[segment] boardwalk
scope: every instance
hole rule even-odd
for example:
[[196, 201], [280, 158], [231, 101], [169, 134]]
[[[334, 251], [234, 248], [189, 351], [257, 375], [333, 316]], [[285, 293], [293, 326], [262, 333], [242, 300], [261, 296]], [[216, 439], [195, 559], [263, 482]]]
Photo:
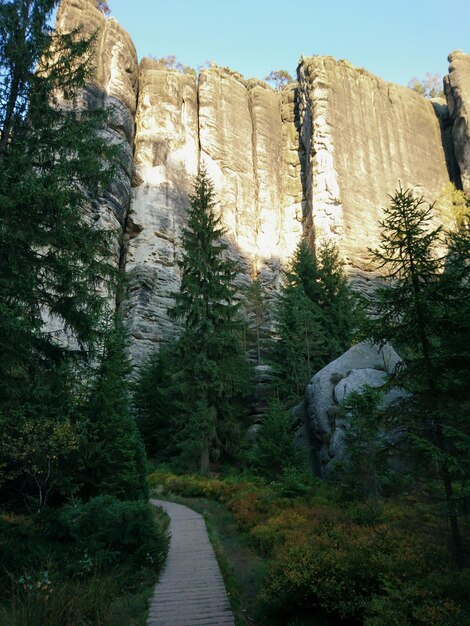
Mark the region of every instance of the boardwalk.
[[171, 541], [166, 566], [157, 585], [152, 599], [147, 626], [235, 626], [233, 617], [221, 574], [210, 542], [202, 516], [185, 506], [168, 502], [152, 499], [151, 503], [164, 509], [170, 517]]

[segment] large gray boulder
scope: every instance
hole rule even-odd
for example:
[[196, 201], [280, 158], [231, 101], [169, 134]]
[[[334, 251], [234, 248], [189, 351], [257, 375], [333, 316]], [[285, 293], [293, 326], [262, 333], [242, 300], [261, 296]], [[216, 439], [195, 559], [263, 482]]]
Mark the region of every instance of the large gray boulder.
[[[339, 418], [339, 405], [349, 393], [363, 389], [365, 385], [373, 387], [382, 387], [390, 375], [394, 374], [402, 362], [399, 356], [388, 343], [381, 347], [363, 342], [354, 346], [314, 375], [306, 389], [304, 407], [304, 419], [313, 458], [314, 472], [321, 476], [329, 473], [328, 465], [334, 460], [344, 457], [344, 434], [347, 427], [345, 420]], [[385, 402], [397, 399], [397, 390], [391, 390], [389, 397]]]

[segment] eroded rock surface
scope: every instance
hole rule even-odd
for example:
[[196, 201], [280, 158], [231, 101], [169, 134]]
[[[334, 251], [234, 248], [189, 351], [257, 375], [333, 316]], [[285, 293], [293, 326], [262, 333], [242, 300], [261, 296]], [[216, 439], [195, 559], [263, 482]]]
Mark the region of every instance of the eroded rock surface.
[[401, 184], [404, 189], [410, 188], [431, 203], [436, 199], [449, 179], [442, 145], [440, 125], [431, 102], [407, 88], [387, 82], [345, 61], [337, 61], [330, 57], [302, 58], [299, 68], [299, 100], [301, 124], [301, 138], [306, 154], [304, 177], [306, 200], [306, 231], [312, 243], [325, 237], [336, 241], [346, 262], [348, 272], [360, 289], [367, 289], [372, 271], [368, 249], [379, 243], [379, 223], [383, 207], [389, 206], [389, 197]]
[[141, 363], [149, 352], [163, 341], [171, 339], [177, 331], [175, 324], [168, 319], [167, 310], [173, 303], [171, 293], [178, 290], [180, 281], [177, 260], [180, 244], [181, 231], [189, 204], [188, 198], [197, 172], [199, 155], [198, 132], [197, 94], [195, 77], [162, 67], [156, 60], [144, 59], [140, 65], [139, 96], [136, 120], [134, 189], [127, 224], [125, 266], [129, 279], [127, 295], [123, 306], [132, 337], [131, 354], [135, 363]]
[[460, 51], [455, 51], [449, 55], [449, 73], [443, 81], [452, 123], [452, 135], [454, 143], [455, 154], [460, 170], [460, 174], [463, 188], [466, 194], [470, 194], [470, 56]]
[[[306, 389], [304, 403], [301, 405], [304, 417], [304, 421], [312, 453], [315, 472], [319, 475], [328, 474], [330, 462], [344, 454], [343, 445], [344, 433], [347, 426], [344, 420], [338, 418], [339, 403], [352, 391], [361, 391], [365, 385], [380, 387], [385, 383], [387, 376], [393, 374], [401, 362], [399, 355], [387, 344], [381, 348], [375, 345], [362, 342], [354, 346], [314, 375]], [[397, 398], [394, 392], [393, 399]]]
[[91, 199], [90, 210], [96, 218], [97, 225], [113, 232], [113, 256], [115, 264], [119, 264], [122, 248], [123, 229], [130, 203], [132, 173], [133, 168], [134, 115], [136, 110], [138, 69], [136, 51], [130, 36], [113, 17], [108, 19], [96, 7], [92, 0], [63, 0], [58, 10], [56, 28], [62, 32], [70, 32], [81, 25], [83, 34], [88, 36], [96, 32], [96, 39], [93, 58], [94, 71], [91, 78], [91, 83], [83, 95], [84, 105], [92, 107], [106, 108], [109, 114], [107, 126], [104, 130], [110, 143], [120, 145], [120, 165], [114, 181], [101, 197]]
[[258, 80], [245, 81], [238, 73], [213, 66], [202, 71], [197, 86], [195, 76], [166, 68], [158, 61], [143, 59], [140, 70], [139, 97], [136, 118], [134, 191], [127, 224], [125, 266], [130, 278], [124, 308], [133, 339], [132, 355], [137, 363], [155, 346], [175, 336], [177, 329], [167, 316], [167, 309], [172, 303], [171, 293], [178, 290], [180, 280], [177, 260], [181, 253], [181, 231], [189, 205], [189, 197], [199, 164], [204, 164], [215, 185], [218, 212], [226, 229], [230, 255], [240, 263], [237, 284], [241, 293], [253, 277], [259, 276], [271, 296], [279, 283], [281, 267], [292, 253], [301, 234], [302, 191], [300, 177], [300, 165], [297, 147], [294, 90], [290, 87], [280, 93]]
[[382, 208], [389, 205], [389, 197], [400, 183], [433, 203], [450, 179], [457, 181], [460, 172], [465, 189], [470, 192], [470, 56], [457, 51], [449, 56], [450, 70], [446, 82], [447, 103], [429, 101], [405, 87], [386, 82], [364, 70], [330, 57], [301, 58], [297, 81], [276, 91], [265, 83], [213, 65], [201, 71], [199, 77], [169, 69], [152, 59], [144, 59], [139, 68], [133, 41], [114, 18], [106, 18], [93, 0], [62, 0], [57, 17], [57, 28], [68, 32], [82, 23], [85, 35], [96, 31], [93, 82], [83, 95], [87, 105], [108, 107], [111, 116], [106, 131], [110, 142], [121, 144], [121, 167], [114, 183], [100, 198], [90, 199], [90, 211], [99, 224], [115, 232], [114, 255], [116, 264], [120, 261], [129, 276], [128, 292], [122, 305], [132, 336], [131, 354], [135, 363], [141, 363], [152, 348], [176, 335], [178, 328], [168, 319], [167, 308], [172, 304], [171, 293], [179, 288], [178, 256], [182, 253], [180, 239], [195, 175], [203, 163], [214, 181], [218, 201], [217, 209], [226, 228], [231, 255], [241, 264], [237, 280], [240, 293], [255, 276], [260, 279], [268, 298], [268, 309], [281, 283], [283, 267], [304, 232], [313, 246], [323, 238], [331, 238], [337, 243], [354, 286], [365, 292], [374, 288], [374, 271], [367, 248], [377, 246]]

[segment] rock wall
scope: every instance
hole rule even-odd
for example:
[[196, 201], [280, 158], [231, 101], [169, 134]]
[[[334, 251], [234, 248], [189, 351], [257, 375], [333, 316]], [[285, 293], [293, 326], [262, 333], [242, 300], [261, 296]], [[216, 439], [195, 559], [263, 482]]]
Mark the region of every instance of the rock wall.
[[192, 188], [192, 182], [198, 170], [199, 154], [197, 95], [195, 77], [164, 68], [154, 60], [144, 59], [140, 64], [139, 83], [140, 87], [136, 118], [134, 186], [126, 231], [125, 267], [129, 281], [127, 295], [123, 305], [132, 338], [131, 354], [135, 362], [140, 362], [159, 343], [174, 336], [176, 331], [175, 325], [167, 318], [167, 309], [172, 303], [171, 293], [178, 290], [179, 282], [177, 263], [181, 230], [188, 206], [188, 196]]
[[455, 154], [459, 167], [463, 190], [470, 196], [470, 56], [460, 51], [455, 51], [449, 55], [449, 73], [444, 80], [444, 87], [450, 115], [452, 122], [452, 133], [455, 149]]
[[379, 221], [382, 215], [382, 208], [389, 205], [389, 197], [400, 184], [405, 188], [410, 188], [430, 202], [436, 199], [449, 179], [441, 136], [440, 124], [431, 102], [407, 88], [386, 82], [346, 61], [337, 61], [330, 57], [302, 58], [299, 68], [299, 100], [301, 124], [301, 140], [305, 148], [304, 182], [306, 199], [305, 230], [312, 244], [324, 238], [333, 238], [338, 244], [350, 275], [358, 288], [367, 289], [373, 269], [370, 265], [368, 247], [375, 247], [379, 241]]
[[87, 37], [96, 32], [93, 60], [94, 69], [89, 87], [84, 94], [84, 101], [87, 106], [105, 107], [109, 113], [108, 124], [104, 131], [109, 138], [110, 143], [119, 144], [121, 154], [119, 170], [112, 184], [100, 198], [92, 199], [90, 209], [100, 226], [115, 232], [113, 254], [117, 266], [121, 257], [124, 226], [130, 203], [133, 165], [134, 119], [136, 108], [138, 80], [137, 54], [130, 36], [114, 18], [107, 19], [96, 7], [92, 0], [63, 0], [58, 10], [56, 28], [62, 32], [70, 32], [80, 26]]
[[200, 164], [204, 164], [214, 182], [218, 202], [216, 208], [226, 229], [231, 254], [239, 263], [237, 282], [241, 292], [253, 276], [259, 276], [271, 291], [279, 283], [281, 267], [292, 253], [301, 234], [301, 211], [302, 193], [296, 135], [295, 105], [292, 85], [280, 93], [258, 80], [245, 81], [239, 74], [223, 68], [213, 67], [201, 71], [197, 84], [195, 76], [164, 67], [157, 61], [145, 58], [140, 66], [138, 103], [136, 117], [134, 189], [127, 224], [125, 243], [125, 267], [129, 277], [128, 292], [123, 306], [133, 340], [131, 353], [135, 362], [140, 362], [152, 348], [177, 334], [175, 323], [168, 320], [167, 311], [172, 302], [171, 293], [177, 290], [180, 278], [177, 260], [180, 254], [180, 238], [194, 178]]
[[449, 178], [462, 184], [470, 192], [470, 56], [457, 52], [450, 55], [450, 72], [444, 83], [449, 105], [429, 101], [405, 87], [389, 83], [345, 61], [324, 57], [302, 58], [298, 70], [298, 81], [277, 91], [257, 79], [245, 80], [239, 73], [213, 65], [196, 74], [183, 74], [151, 59], [144, 59], [139, 66], [132, 40], [113, 18], [105, 18], [93, 0], [63, 0], [57, 15], [58, 28], [67, 32], [82, 23], [85, 34], [96, 32], [95, 71], [85, 95], [88, 104], [109, 107], [110, 117], [107, 131], [110, 142], [120, 142], [123, 162], [115, 182], [99, 199], [91, 199], [90, 206], [101, 225], [116, 232], [114, 254], [129, 276], [127, 293], [121, 305], [132, 334], [132, 359], [139, 364], [154, 347], [178, 333], [167, 314], [172, 292], [178, 289], [180, 240], [194, 177], [203, 163], [214, 181], [218, 200], [217, 209], [226, 228], [231, 255], [241, 263], [237, 282], [241, 291], [253, 277], [259, 277], [273, 299], [283, 276], [281, 270], [303, 233], [314, 247], [324, 237], [336, 240], [353, 283], [363, 291], [373, 288], [375, 275], [369, 261], [368, 248], [377, 245], [382, 208], [389, 204], [389, 195], [400, 185], [411, 188], [430, 202], [438, 198]]

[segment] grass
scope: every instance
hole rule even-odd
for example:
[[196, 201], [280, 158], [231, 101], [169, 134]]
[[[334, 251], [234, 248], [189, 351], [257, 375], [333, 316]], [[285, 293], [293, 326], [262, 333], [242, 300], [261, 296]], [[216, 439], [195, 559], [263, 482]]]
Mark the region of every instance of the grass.
[[[21, 576], [21, 570], [9, 574], [5, 581], [10, 581], [8, 595], [3, 588], [4, 597], [0, 601], [0, 626], [145, 626], [147, 618], [149, 603], [158, 575], [155, 567], [150, 564], [137, 567], [125, 561], [121, 564], [106, 570], [95, 568], [82, 574], [68, 575], [63, 563], [53, 551], [55, 544], [51, 544], [50, 561], [44, 566], [29, 567]], [[153, 518], [157, 527], [162, 534], [166, 533], [170, 519], [163, 511], [153, 508]]]

